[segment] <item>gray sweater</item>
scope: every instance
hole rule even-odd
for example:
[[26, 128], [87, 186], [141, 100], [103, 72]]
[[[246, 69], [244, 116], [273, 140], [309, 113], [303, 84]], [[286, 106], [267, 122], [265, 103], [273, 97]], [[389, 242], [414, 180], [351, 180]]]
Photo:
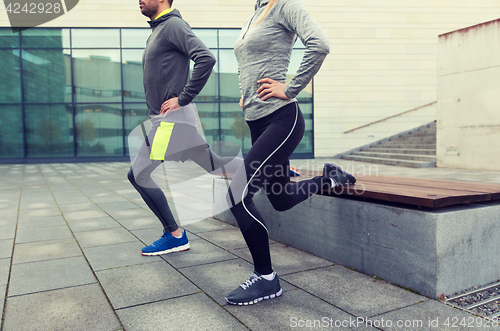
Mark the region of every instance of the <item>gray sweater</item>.
[[[146, 97], [150, 117], [158, 115], [163, 102], [174, 97], [178, 97], [178, 105], [184, 106], [190, 103], [199, 93], [207, 82], [216, 60], [214, 56], [201, 40], [193, 33], [190, 27], [182, 18], [178, 10], [174, 9], [173, 11], [152, 21], [147, 22], [152, 26], [152, 32], [148, 40], [143, 56], [143, 78]], [[191, 79], [189, 79], [189, 70], [190, 58], [195, 63]]]
[[[240, 87], [243, 98], [243, 106], [246, 120], [253, 121], [268, 115], [287, 104], [296, 101], [296, 97], [318, 71], [329, 51], [329, 42], [321, 30], [308, 13], [299, 0], [279, 0], [272, 8], [262, 22], [257, 25], [254, 24], [266, 7], [268, 0], [257, 0], [255, 13], [244, 25], [235, 45], [235, 52], [239, 67], [239, 77]], [[298, 35], [302, 42], [307, 47], [300, 66], [294, 78], [285, 88], [285, 94], [291, 99], [285, 100], [275, 97], [262, 101], [256, 92], [260, 86], [256, 81], [266, 77], [285, 83], [292, 50]]]

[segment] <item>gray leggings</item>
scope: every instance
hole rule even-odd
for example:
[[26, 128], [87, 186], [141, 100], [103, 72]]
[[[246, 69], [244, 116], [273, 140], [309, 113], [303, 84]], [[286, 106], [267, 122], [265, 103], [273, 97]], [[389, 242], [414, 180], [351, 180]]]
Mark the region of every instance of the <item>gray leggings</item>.
[[[178, 229], [178, 226], [168, 204], [167, 200], [163, 192], [151, 177], [152, 172], [164, 162], [161, 160], [151, 160], [150, 156], [155, 135], [161, 122], [156, 122], [148, 134], [132, 164], [127, 176], [131, 183], [139, 193], [147, 205], [158, 218], [167, 232], [172, 232]], [[212, 152], [204, 138], [198, 133], [195, 127], [185, 124], [175, 124], [173, 128], [170, 141], [165, 156], [165, 161], [180, 161], [184, 162], [188, 159], [192, 160], [208, 172], [214, 171], [219, 168], [228, 161]]]

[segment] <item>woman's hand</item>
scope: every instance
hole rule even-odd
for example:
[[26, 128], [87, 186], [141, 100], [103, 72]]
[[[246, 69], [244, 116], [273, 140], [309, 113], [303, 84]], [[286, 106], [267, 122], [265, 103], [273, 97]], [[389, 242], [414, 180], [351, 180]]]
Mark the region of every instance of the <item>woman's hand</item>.
[[170, 111], [174, 111], [176, 109], [180, 108], [180, 107], [177, 101], [177, 99], [179, 98], [175, 97], [164, 102], [161, 106], [160, 114], [164, 114], [164, 118]]
[[240, 108], [244, 109], [243, 108], [243, 94], [240, 99], [239, 104]]
[[264, 78], [257, 81], [258, 84], [262, 84], [256, 93], [258, 93], [258, 97], [264, 101], [271, 97], [277, 97], [281, 99], [288, 100], [289, 98], [285, 93], [285, 89], [286, 83], [281, 83], [272, 79], [268, 78]]

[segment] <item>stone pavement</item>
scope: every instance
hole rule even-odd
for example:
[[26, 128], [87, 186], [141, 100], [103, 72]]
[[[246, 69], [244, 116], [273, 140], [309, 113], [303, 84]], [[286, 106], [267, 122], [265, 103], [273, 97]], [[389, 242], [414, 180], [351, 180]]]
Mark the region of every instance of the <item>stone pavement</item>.
[[[184, 226], [192, 243], [189, 251], [156, 257], [145, 257], [140, 254], [140, 248], [159, 238], [162, 231], [161, 225], [126, 179], [128, 163], [80, 163], [72, 164], [0, 165], [0, 310], [3, 314], [1, 330], [228, 330], [283, 330], [306, 329], [359, 330], [468, 330], [473, 326], [489, 326], [485, 320], [442, 303], [357, 272], [274, 241], [270, 245], [274, 267], [280, 277], [284, 292], [280, 298], [265, 301], [253, 306], [237, 307], [226, 304], [223, 296], [248, 278], [253, 270], [249, 253], [239, 229], [211, 218]], [[378, 171], [380, 175], [409, 176], [500, 183], [500, 173], [437, 168], [413, 169], [374, 165], [334, 160], [350, 170]], [[198, 185], [186, 186], [180, 197], [180, 207], [195, 213], [200, 209], [209, 208], [211, 201], [201, 201], [198, 193], [209, 188]], [[301, 169], [320, 169], [325, 159], [293, 160], [291, 164]]]

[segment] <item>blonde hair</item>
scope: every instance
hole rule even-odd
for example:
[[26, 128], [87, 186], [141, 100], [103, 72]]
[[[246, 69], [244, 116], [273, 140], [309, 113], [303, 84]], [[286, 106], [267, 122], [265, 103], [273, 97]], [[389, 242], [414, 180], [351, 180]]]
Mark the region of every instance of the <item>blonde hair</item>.
[[261, 22], [263, 21], [263, 20], [270, 10], [279, 0], [270, 0], [267, 5], [265, 9], [259, 17], [258, 20], [253, 24], [257, 25]]

